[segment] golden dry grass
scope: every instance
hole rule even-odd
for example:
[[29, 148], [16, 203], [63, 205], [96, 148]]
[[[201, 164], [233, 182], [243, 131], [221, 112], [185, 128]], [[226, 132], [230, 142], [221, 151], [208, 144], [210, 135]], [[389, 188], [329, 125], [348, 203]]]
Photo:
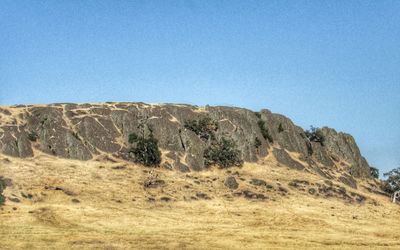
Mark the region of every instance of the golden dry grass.
[[[288, 187], [287, 183], [294, 179], [307, 180], [311, 182], [324, 182], [319, 176], [278, 166], [272, 159], [267, 159], [263, 165], [247, 164], [243, 167], [231, 169], [232, 173], [238, 172], [239, 189], [247, 189], [262, 193], [269, 197], [266, 201], [256, 201], [234, 196], [222, 183], [228, 174], [226, 170], [214, 169], [201, 172], [181, 173], [163, 169], [157, 170], [160, 179], [165, 180], [166, 186], [159, 188], [145, 189], [142, 184], [149, 176], [149, 169], [124, 162], [111, 162], [106, 160], [78, 161], [61, 159], [37, 153], [34, 159], [17, 159], [0, 155], [0, 175], [13, 180], [13, 186], [5, 189], [5, 197], [19, 197], [20, 203], [8, 200], [0, 212], [0, 248], [5, 249], [295, 249], [400, 249], [400, 207], [390, 203], [386, 197], [371, 194], [360, 188], [356, 191], [376, 201], [381, 205], [363, 204], [349, 204], [334, 198], [316, 198]], [[248, 181], [254, 177], [263, 179], [277, 188], [278, 183], [289, 190], [289, 195], [283, 197], [277, 192], [251, 186]], [[192, 200], [197, 192], [207, 193], [211, 200]], [[31, 199], [22, 198], [21, 192], [34, 195]], [[161, 197], [171, 197], [171, 201], [160, 201]], [[80, 203], [74, 203], [71, 199], [78, 199]]]

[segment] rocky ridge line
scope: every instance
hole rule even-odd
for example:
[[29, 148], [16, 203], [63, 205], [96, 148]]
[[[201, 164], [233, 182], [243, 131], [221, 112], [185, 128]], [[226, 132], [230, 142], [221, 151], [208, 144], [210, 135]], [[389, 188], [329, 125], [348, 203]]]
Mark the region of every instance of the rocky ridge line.
[[197, 107], [189, 105], [167, 104], [154, 105], [138, 103], [68, 104], [30, 105], [22, 105], [0, 108], [0, 153], [16, 157], [33, 157], [36, 150], [64, 158], [87, 160], [102, 154], [106, 154], [129, 161], [129, 137], [130, 133], [145, 134], [152, 133], [158, 142], [163, 153], [162, 158], [163, 165], [183, 171], [198, 171], [206, 169], [203, 154], [210, 142], [206, 140], [184, 126], [186, 121], [203, 119], [208, 117], [219, 125], [215, 133], [216, 140], [227, 137], [234, 141], [243, 160], [249, 162], [257, 162], [272, 154], [280, 164], [302, 171], [311, 171], [328, 179], [334, 178], [335, 173], [342, 172], [342, 178], [370, 178], [370, 168], [366, 160], [362, 155], [353, 137], [349, 134], [338, 132], [331, 128], [325, 127], [320, 130], [325, 140], [323, 144], [309, 140], [301, 127], [297, 126], [288, 118], [282, 115], [273, 113], [266, 109], [256, 112], [244, 108], [216, 106]]

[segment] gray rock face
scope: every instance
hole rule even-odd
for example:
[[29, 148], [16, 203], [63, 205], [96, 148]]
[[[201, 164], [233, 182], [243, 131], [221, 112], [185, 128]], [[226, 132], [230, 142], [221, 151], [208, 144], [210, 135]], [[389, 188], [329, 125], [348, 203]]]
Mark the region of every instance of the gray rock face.
[[295, 160], [290, 157], [290, 156], [285, 150], [276, 148], [273, 150], [273, 154], [279, 163], [281, 163], [291, 168], [298, 170], [303, 170], [304, 168], [304, 166], [302, 164]]
[[87, 160], [93, 158], [87, 147], [76, 132], [74, 132], [74, 128], [69, 126], [63, 114], [63, 110], [59, 108], [48, 107], [40, 108], [35, 107], [30, 109], [27, 115], [27, 130], [38, 135], [38, 143], [34, 146], [46, 153], [68, 158], [83, 160]]
[[[297, 152], [305, 156], [309, 155], [308, 154], [307, 140], [305, 138], [304, 130], [296, 125], [288, 118], [282, 115], [278, 114], [272, 114], [268, 109], [264, 109], [260, 112], [261, 116], [261, 119], [265, 121], [267, 125], [269, 131], [275, 143], [288, 150], [288, 151]], [[279, 128], [280, 124], [284, 131], [279, 132]]]
[[325, 139], [324, 145], [326, 152], [337, 157], [346, 161], [351, 165], [350, 173], [355, 177], [369, 177], [370, 175], [369, 165], [365, 159], [361, 154], [359, 149], [354, 139], [351, 135], [344, 133], [338, 133], [333, 129], [325, 127], [321, 129]]
[[[60, 104], [4, 107], [0, 107], [0, 152], [15, 157], [33, 157], [34, 148], [46, 153], [65, 158], [87, 160], [96, 155], [107, 153], [130, 160], [129, 148], [133, 145], [129, 143], [129, 135], [133, 133], [146, 137], [152, 134], [158, 141], [159, 148], [170, 153], [165, 155], [168, 164], [179, 171], [186, 172], [190, 170], [199, 171], [205, 169], [204, 160], [204, 150], [211, 145], [211, 140], [202, 138], [193, 131], [184, 127], [186, 121], [203, 119], [208, 117], [219, 126], [213, 133], [216, 142], [226, 137], [234, 142], [242, 160], [250, 162], [254, 162], [265, 157], [270, 153], [282, 164], [295, 169], [300, 170], [307, 168], [315, 169], [320, 167], [333, 168], [335, 164], [344, 161], [349, 164], [348, 173], [356, 177], [370, 177], [369, 166], [366, 160], [362, 157], [353, 137], [347, 134], [339, 133], [329, 128], [320, 129], [325, 137], [324, 145], [317, 142], [310, 142], [307, 138], [303, 129], [297, 126], [288, 118], [265, 109], [258, 113], [243, 108], [227, 107], [199, 107], [188, 105], [167, 104], [155, 105], [140, 103], [75, 104]], [[258, 124], [261, 119], [274, 143], [265, 139]], [[296, 153], [302, 161], [307, 162], [309, 166], [305, 166], [291, 157], [285, 150]]]
[[0, 132], [0, 148], [3, 153], [11, 156], [24, 158], [33, 156], [33, 153], [30, 141], [28, 139], [28, 135], [24, 129], [18, 126], [6, 126], [2, 128], [4, 132]]

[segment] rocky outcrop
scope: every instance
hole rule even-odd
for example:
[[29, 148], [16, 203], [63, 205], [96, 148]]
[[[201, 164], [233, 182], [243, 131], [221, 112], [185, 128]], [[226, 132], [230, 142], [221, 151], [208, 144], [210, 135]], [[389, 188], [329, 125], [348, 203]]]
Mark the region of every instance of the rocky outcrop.
[[366, 177], [370, 176], [370, 172], [369, 165], [366, 160], [361, 154], [359, 149], [354, 139], [351, 135], [341, 132], [337, 132], [331, 128], [325, 127], [321, 129], [323, 135], [325, 139], [324, 144], [324, 148], [326, 152], [334, 157], [341, 159], [349, 163], [351, 167], [350, 170], [350, 174], [355, 177]]
[[[352, 136], [327, 128], [322, 128], [321, 131], [325, 139], [324, 143], [309, 141], [303, 129], [295, 124], [288, 118], [265, 109], [257, 112], [241, 108], [219, 106], [215, 107], [208, 106], [204, 107], [171, 104], [153, 105], [141, 103], [72, 104], [59, 104], [4, 107], [0, 108], [0, 152], [15, 157], [33, 157], [35, 150], [65, 158], [88, 160], [98, 155], [108, 154], [131, 161], [129, 136], [133, 134], [145, 137], [152, 135], [158, 140], [158, 145], [163, 152], [163, 165], [185, 172], [192, 170], [197, 171], [205, 169], [204, 151], [214, 143], [225, 137], [233, 142], [243, 161], [254, 162], [263, 159], [270, 154], [280, 163], [300, 171], [325, 168], [330, 169], [341, 163], [348, 167], [347, 173], [357, 177], [369, 177], [369, 165], [362, 156]], [[200, 135], [186, 126], [186, 121], [198, 121], [202, 119], [208, 119], [217, 125], [209, 137]]]

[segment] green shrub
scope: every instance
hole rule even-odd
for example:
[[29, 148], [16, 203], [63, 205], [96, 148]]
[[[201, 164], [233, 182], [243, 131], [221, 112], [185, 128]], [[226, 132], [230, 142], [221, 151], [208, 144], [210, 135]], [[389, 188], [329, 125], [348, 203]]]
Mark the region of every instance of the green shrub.
[[325, 139], [323, 135], [321, 130], [312, 126], [310, 126], [310, 130], [306, 130], [305, 133], [306, 137], [311, 141], [315, 142], [319, 142], [323, 147]]
[[138, 139], [138, 135], [137, 134], [133, 132], [134, 133], [129, 134], [128, 142], [132, 144], [133, 143], [137, 141]]
[[386, 192], [390, 193], [394, 193], [396, 191], [400, 190], [400, 167], [383, 174], [387, 179], [383, 182], [382, 187], [382, 189]]
[[284, 129], [281, 123], [280, 123], [278, 127], [278, 132], [280, 133], [284, 131]]
[[135, 162], [140, 163], [146, 166], [157, 166], [160, 164], [161, 160], [161, 153], [158, 147], [158, 140], [154, 137], [152, 133], [151, 132], [148, 138], [140, 137], [136, 137], [136, 145], [130, 149], [130, 152], [134, 154], [134, 158]]
[[273, 139], [269, 132], [268, 128], [265, 127], [265, 121], [261, 120], [258, 120], [258, 123], [257, 123], [261, 131], [262, 136], [263, 134], [264, 139], [268, 140], [271, 143], [273, 143]]
[[259, 112], [254, 112], [254, 114], [258, 117], [256, 118], [261, 119], [261, 113]]
[[205, 164], [207, 166], [213, 165], [217, 165], [222, 168], [226, 168], [232, 166], [239, 166], [243, 164], [240, 155], [240, 151], [236, 149], [235, 143], [231, 140], [224, 138], [222, 138], [219, 142], [215, 142], [210, 145], [204, 152]]
[[219, 129], [218, 128], [218, 123], [210, 118], [211, 117], [205, 117], [198, 120], [189, 120], [185, 121], [184, 126], [187, 129], [192, 131], [202, 139], [205, 140], [211, 139], [213, 140], [215, 139], [214, 132]]
[[258, 149], [262, 144], [261, 140], [257, 137], [256, 137], [254, 141], [254, 146]]
[[379, 169], [372, 167], [370, 167], [370, 173], [372, 177], [378, 179], [379, 177]]
[[30, 132], [28, 135], [28, 139], [33, 142], [35, 142], [37, 140], [38, 136], [36, 132]]

